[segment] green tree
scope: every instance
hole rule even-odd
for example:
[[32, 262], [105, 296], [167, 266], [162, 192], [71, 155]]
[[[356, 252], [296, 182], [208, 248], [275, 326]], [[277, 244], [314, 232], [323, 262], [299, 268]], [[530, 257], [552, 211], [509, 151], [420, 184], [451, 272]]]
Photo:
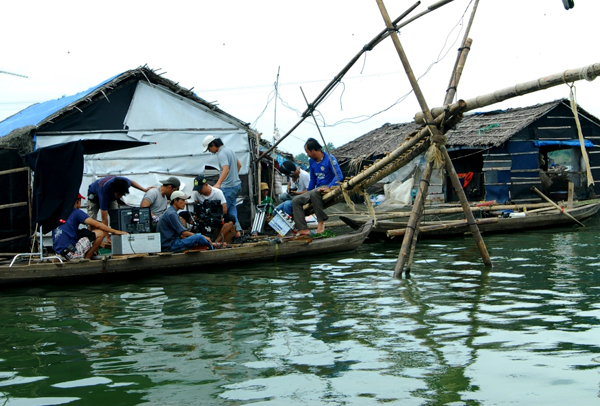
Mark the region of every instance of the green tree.
[[294, 160], [297, 162], [309, 163], [309, 159], [306, 153], [302, 153], [295, 156], [294, 155]]
[[325, 145], [327, 146], [327, 150], [332, 151], [336, 149], [336, 147], [332, 144], [334, 143], [329, 142]]

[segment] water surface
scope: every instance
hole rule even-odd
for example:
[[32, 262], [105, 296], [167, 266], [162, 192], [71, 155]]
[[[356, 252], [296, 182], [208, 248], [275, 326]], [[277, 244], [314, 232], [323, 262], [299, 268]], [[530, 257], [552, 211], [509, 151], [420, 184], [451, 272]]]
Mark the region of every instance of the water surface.
[[600, 404], [600, 243], [598, 219], [593, 219], [585, 229], [569, 228], [560, 231], [484, 237], [495, 267], [485, 269], [472, 239], [430, 240], [419, 243], [410, 279], [392, 279], [400, 242], [366, 244], [355, 252], [291, 261], [250, 265], [226, 271], [154, 276], [131, 282], [3, 289], [0, 299], [0, 404], [5, 405], [220, 405], [443, 405], [535, 404], [562, 405], [575, 402], [579, 405]]

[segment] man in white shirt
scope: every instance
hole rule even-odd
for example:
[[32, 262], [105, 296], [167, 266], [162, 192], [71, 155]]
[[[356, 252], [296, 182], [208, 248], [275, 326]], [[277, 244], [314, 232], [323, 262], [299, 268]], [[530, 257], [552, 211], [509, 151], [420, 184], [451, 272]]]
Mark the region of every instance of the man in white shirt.
[[217, 201], [221, 203], [223, 214], [218, 232], [219, 232], [215, 242], [230, 242], [232, 236], [236, 233], [235, 226], [236, 218], [227, 211], [227, 201], [222, 191], [209, 185], [204, 177], [199, 176], [195, 178], [193, 187], [192, 198], [195, 204], [202, 204], [207, 201]]
[[293, 211], [292, 206], [292, 199], [296, 196], [306, 193], [310, 180], [310, 175], [299, 166], [290, 161], [285, 161], [280, 167], [280, 172], [290, 178], [287, 187], [287, 192], [279, 195], [279, 199], [283, 201], [276, 209], [280, 210], [291, 216]]

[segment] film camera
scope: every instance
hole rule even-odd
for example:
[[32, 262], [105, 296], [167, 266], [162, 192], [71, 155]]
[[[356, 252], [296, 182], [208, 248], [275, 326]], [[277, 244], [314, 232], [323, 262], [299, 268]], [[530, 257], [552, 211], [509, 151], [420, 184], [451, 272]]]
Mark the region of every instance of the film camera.
[[202, 203], [194, 205], [194, 210], [192, 214], [192, 218], [189, 222], [192, 226], [192, 232], [207, 235], [211, 235], [215, 229], [221, 228], [223, 224], [223, 208], [220, 201], [212, 200], [206, 200]]

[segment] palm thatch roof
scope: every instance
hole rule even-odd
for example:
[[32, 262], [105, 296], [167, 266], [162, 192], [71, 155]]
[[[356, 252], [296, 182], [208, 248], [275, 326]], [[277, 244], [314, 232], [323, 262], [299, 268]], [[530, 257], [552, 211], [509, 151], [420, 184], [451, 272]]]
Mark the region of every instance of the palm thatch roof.
[[[457, 146], [479, 148], [487, 148], [500, 145], [507, 141], [513, 136], [561, 104], [570, 105], [568, 99], [560, 99], [550, 102], [526, 107], [469, 114], [464, 116], [463, 120], [446, 133], [447, 139], [447, 146]], [[402, 144], [408, 136], [423, 127], [413, 122], [401, 124], [387, 124], [335, 149], [335, 157], [342, 161], [353, 159], [372, 159], [390, 152]], [[600, 126], [600, 120], [578, 106], [578, 111]]]

